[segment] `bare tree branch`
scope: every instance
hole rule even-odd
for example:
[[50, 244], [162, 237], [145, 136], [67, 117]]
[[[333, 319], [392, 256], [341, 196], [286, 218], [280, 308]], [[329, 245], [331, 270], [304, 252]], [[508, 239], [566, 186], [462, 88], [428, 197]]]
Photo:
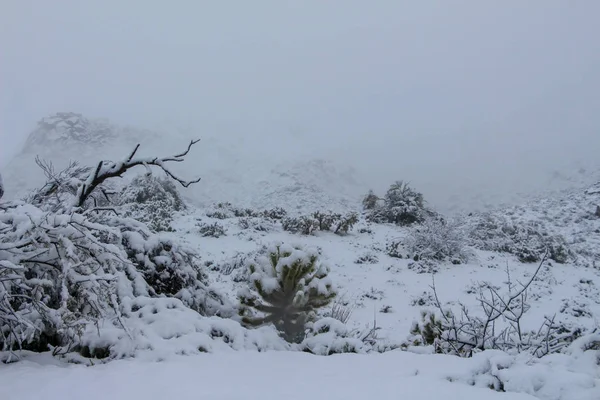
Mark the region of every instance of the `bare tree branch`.
[[160, 158], [156, 157], [152, 158], [136, 158], [135, 156], [141, 144], [137, 145], [127, 158], [123, 161], [116, 163], [109, 161], [104, 161], [100, 162], [94, 171], [78, 190], [74, 206], [77, 208], [83, 207], [96, 188], [108, 179], [122, 176], [127, 171], [137, 166], [142, 165], [147, 167], [154, 166], [158, 167], [164, 171], [167, 175], [184, 187], [187, 187], [200, 181], [201, 178], [189, 181], [179, 178], [165, 165], [170, 162], [183, 162], [184, 158], [195, 144], [199, 142], [199, 139], [190, 141], [186, 150], [183, 152], [174, 156]]

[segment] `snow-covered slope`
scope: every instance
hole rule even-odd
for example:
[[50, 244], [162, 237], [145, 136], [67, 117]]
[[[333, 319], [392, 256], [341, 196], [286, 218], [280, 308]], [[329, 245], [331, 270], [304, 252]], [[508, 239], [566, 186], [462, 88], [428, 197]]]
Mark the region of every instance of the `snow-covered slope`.
[[138, 142], [142, 144], [139, 154], [164, 156], [181, 151], [191, 139], [201, 138], [201, 142], [183, 165], [173, 168], [185, 176], [202, 176], [202, 184], [182, 191], [192, 204], [207, 206], [215, 202], [230, 202], [242, 206], [263, 207], [284, 206], [292, 211], [297, 209], [308, 211], [324, 204], [334, 210], [355, 207], [368, 186], [363, 182], [359, 182], [354, 171], [345, 165], [321, 158], [315, 152], [298, 145], [293, 137], [264, 137], [259, 141], [239, 134], [219, 135], [213, 132], [196, 132], [192, 130], [173, 127], [164, 127], [159, 130], [150, 130], [116, 125], [107, 120], [90, 118], [74, 113], [58, 113], [40, 120], [37, 128], [31, 133], [23, 149], [4, 169], [7, 193], [11, 198], [18, 197], [44, 182], [44, 176], [34, 162], [36, 156], [52, 161], [58, 169], [66, 166], [71, 159], [86, 165], [93, 165], [103, 159], [119, 160], [126, 156]]

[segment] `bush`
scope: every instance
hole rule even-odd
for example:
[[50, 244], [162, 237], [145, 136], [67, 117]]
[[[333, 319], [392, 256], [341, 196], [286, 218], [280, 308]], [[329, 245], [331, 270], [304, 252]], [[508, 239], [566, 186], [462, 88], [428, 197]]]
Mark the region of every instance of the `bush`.
[[277, 245], [269, 249], [268, 256], [260, 256], [249, 266], [250, 284], [247, 289], [240, 291], [239, 296], [241, 305], [240, 312], [243, 323], [249, 326], [258, 326], [272, 323], [288, 342], [301, 342], [304, 337], [306, 324], [315, 317], [315, 311], [328, 305], [336, 295], [333, 285], [327, 275], [328, 269], [318, 262], [317, 253], [307, 252], [299, 248], [283, 245]]
[[237, 217], [237, 218], [246, 217], [257, 217], [261, 214], [249, 208], [239, 208], [234, 206], [228, 202], [222, 202], [216, 204], [213, 210], [206, 213], [209, 218], [222, 219], [227, 219]]
[[548, 249], [550, 258], [558, 263], [567, 263], [573, 256], [564, 237], [560, 235], [550, 234], [541, 223], [532, 221], [524, 222], [515, 222], [503, 216], [490, 213], [483, 213], [473, 217], [469, 223], [468, 241], [472, 246], [483, 250], [502, 252], [513, 254], [522, 262], [529, 263], [538, 262]]
[[262, 216], [269, 219], [276, 220], [280, 220], [284, 219], [287, 215], [287, 211], [285, 209], [278, 207], [276, 207], [269, 210], [266, 210], [262, 212]]
[[240, 228], [246, 230], [250, 229], [259, 232], [267, 232], [271, 231], [273, 227], [269, 222], [261, 218], [244, 217], [239, 219], [238, 224]]
[[401, 181], [397, 181], [390, 186], [383, 199], [382, 205], [380, 199], [370, 191], [363, 200], [363, 205], [366, 215], [368, 221], [378, 223], [392, 223], [402, 226], [408, 226], [413, 224], [422, 222], [426, 216], [432, 213], [426, 209], [424, 199], [422, 194], [416, 191], [407, 184]]
[[197, 224], [199, 232], [203, 237], [209, 237], [218, 238], [226, 235], [226, 229], [219, 223], [216, 222], [212, 224], [204, 223], [199, 223]]
[[287, 217], [282, 220], [282, 228], [286, 231], [296, 234], [311, 235], [318, 227], [317, 222], [313, 219], [307, 216], [302, 216], [297, 218]]
[[327, 213], [318, 211], [309, 216], [303, 216], [295, 218], [287, 217], [282, 220], [282, 226], [285, 231], [298, 234], [309, 235], [317, 231], [330, 231], [336, 234], [341, 235], [347, 234], [354, 226], [358, 221], [358, 214], [352, 213], [344, 215], [337, 213]]
[[[455, 221], [449, 220], [445, 220], [439, 217], [429, 217], [424, 220], [423, 224], [413, 227], [404, 241], [404, 245], [408, 252], [410, 257], [414, 257], [417, 260], [426, 260], [449, 261], [455, 264], [463, 263], [468, 261], [469, 254], [466, 248], [466, 239], [460, 227]], [[391, 246], [391, 250], [397, 250], [398, 245]]]
[[123, 188], [119, 196], [117, 203], [124, 212], [124, 216], [133, 218], [139, 221], [146, 223], [150, 229], [156, 232], [167, 231], [172, 231], [171, 223], [176, 212], [184, 210], [187, 208], [174, 183], [166, 178], [156, 177], [152, 175], [144, 174], [134, 178], [130, 184]]
[[432, 286], [435, 305], [438, 311], [437, 315], [427, 311], [422, 314], [422, 321], [413, 325], [411, 341], [416, 345], [433, 345], [436, 352], [468, 357], [472, 356], [474, 352], [491, 349], [514, 353], [527, 352], [534, 356], [540, 357], [561, 351], [582, 334], [581, 329], [576, 328], [572, 329], [556, 321], [554, 317], [546, 317], [538, 330], [525, 330], [523, 320], [530, 307], [528, 303], [528, 291], [530, 286], [537, 278], [547, 258], [547, 253], [542, 259], [537, 269], [526, 283], [517, 285], [511, 281], [509, 271], [506, 294], [500, 292], [500, 288], [495, 287], [488, 283], [481, 283], [476, 291], [477, 300], [481, 313], [472, 313], [461, 302], [459, 312], [444, 308], [439, 301], [435, 285]]

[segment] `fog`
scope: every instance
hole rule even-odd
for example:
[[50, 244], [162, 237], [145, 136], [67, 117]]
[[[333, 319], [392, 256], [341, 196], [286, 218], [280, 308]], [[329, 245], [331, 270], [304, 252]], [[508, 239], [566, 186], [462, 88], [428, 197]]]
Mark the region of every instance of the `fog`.
[[600, 127], [600, 1], [399, 1], [282, 1], [98, 1], [4, 1], [0, 7], [0, 167], [17, 152], [37, 120], [52, 112], [72, 111], [148, 128], [167, 121], [194, 129], [199, 135], [243, 136], [257, 147], [292, 153], [298, 149], [354, 166], [378, 190], [395, 178], [409, 179], [437, 200], [459, 191], [487, 190], [491, 186], [507, 191], [542, 189], [550, 171], [588, 165], [599, 165]]

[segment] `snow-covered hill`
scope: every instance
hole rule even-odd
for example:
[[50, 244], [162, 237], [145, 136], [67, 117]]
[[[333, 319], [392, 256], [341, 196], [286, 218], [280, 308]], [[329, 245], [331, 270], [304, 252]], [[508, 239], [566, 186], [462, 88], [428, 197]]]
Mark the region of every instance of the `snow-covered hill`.
[[137, 143], [141, 143], [140, 155], [168, 155], [180, 151], [190, 139], [201, 138], [201, 143], [183, 166], [174, 169], [184, 175], [202, 177], [202, 184], [182, 191], [192, 204], [207, 206], [215, 202], [231, 202], [240, 206], [263, 207], [284, 206], [290, 210], [309, 211], [321, 204], [327, 204], [332, 210], [355, 208], [368, 187], [364, 181], [360, 181], [355, 171], [351, 167], [324, 159], [317, 154], [298, 145], [292, 137], [264, 137], [260, 143], [252, 138], [236, 135], [218, 135], [213, 132], [195, 132], [189, 129], [166, 127], [156, 131], [116, 125], [107, 120], [90, 118], [74, 113], [58, 113], [40, 120], [37, 128], [31, 133], [23, 149], [4, 169], [7, 193], [13, 199], [44, 183], [44, 177], [35, 163], [36, 156], [53, 162], [57, 169], [65, 167], [71, 159], [86, 165], [95, 165], [99, 160], [108, 159], [117, 160], [127, 155]]
[[381, 193], [392, 182], [399, 179], [410, 181], [423, 193], [433, 207], [443, 212], [463, 212], [496, 208], [501, 205], [519, 204], [534, 195], [543, 193], [546, 198], [566, 189], [574, 189], [600, 180], [600, 165], [596, 162], [582, 160], [572, 164], [554, 162], [554, 171], [536, 171], [536, 179], [523, 181], [511, 170], [494, 172], [493, 178], [475, 173], [472, 167], [442, 168], [443, 162], [427, 168], [421, 164], [413, 166], [402, 161], [402, 151], [390, 159], [390, 150], [383, 155], [374, 148], [356, 149], [350, 145], [322, 143], [316, 138], [309, 139], [289, 132], [263, 132], [255, 127], [250, 134], [242, 127], [221, 127], [198, 129], [168, 121], [147, 129], [116, 124], [105, 119], [93, 118], [70, 112], [62, 112], [42, 118], [22, 149], [3, 169], [7, 198], [19, 197], [45, 181], [34, 161], [36, 156], [52, 161], [58, 168], [66, 166], [70, 159], [92, 166], [102, 159], [120, 160], [138, 143], [142, 144], [140, 155], [168, 155], [178, 151], [191, 139], [201, 138], [202, 142], [183, 166], [176, 170], [189, 176], [202, 176], [202, 184], [183, 191], [189, 202], [203, 207], [216, 202], [229, 202], [241, 206], [258, 207], [283, 206], [291, 210], [309, 211], [323, 204], [332, 209], [345, 210], [356, 207], [362, 196], [371, 188]]

